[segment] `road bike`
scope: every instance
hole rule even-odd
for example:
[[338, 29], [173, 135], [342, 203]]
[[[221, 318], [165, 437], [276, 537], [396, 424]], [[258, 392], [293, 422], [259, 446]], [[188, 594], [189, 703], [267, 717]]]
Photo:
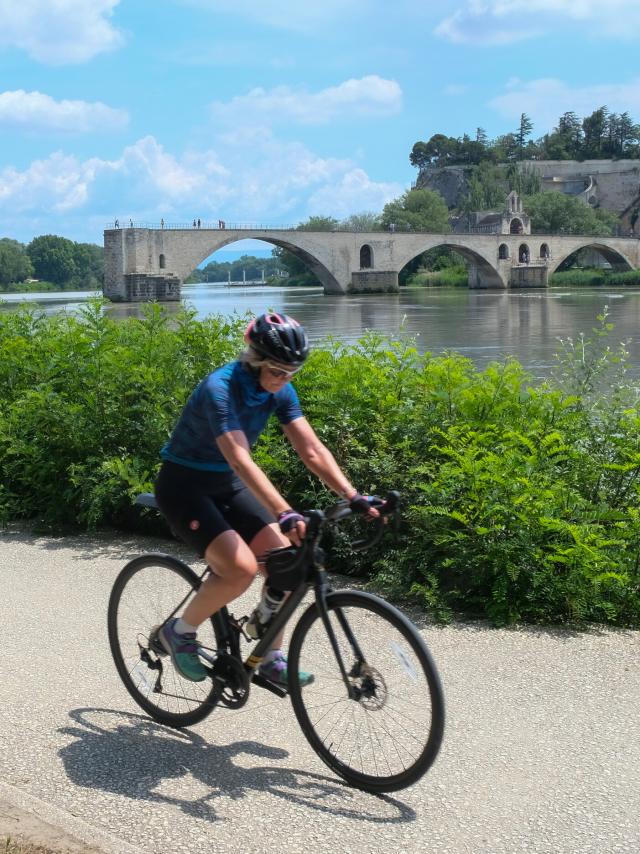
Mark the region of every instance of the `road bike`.
[[[397, 791], [418, 781], [434, 762], [442, 742], [445, 718], [444, 697], [440, 679], [430, 652], [414, 625], [397, 609], [379, 597], [360, 590], [333, 590], [329, 582], [321, 540], [324, 533], [335, 534], [337, 526], [354, 514], [346, 501], [340, 501], [329, 509], [305, 511], [307, 534], [301, 545], [272, 550], [264, 558], [265, 571], [270, 587], [290, 592], [259, 641], [252, 641], [242, 629], [248, 617], [235, 618], [225, 606], [198, 629], [199, 655], [207, 671], [207, 679], [196, 684], [180, 676], [158, 638], [158, 631], [181, 610], [212, 569], [207, 566], [200, 576], [175, 556], [152, 552], [131, 560], [117, 576], [108, 605], [109, 641], [116, 667], [125, 687], [136, 703], [156, 720], [171, 727], [186, 727], [201, 721], [220, 704], [235, 710], [245, 705], [254, 685], [283, 698], [289, 695], [298, 722], [309, 744], [326, 765], [352, 786], [374, 793]], [[314, 597], [295, 624], [288, 650], [288, 686], [277, 685], [260, 675], [259, 666], [277, 636], [309, 593]], [[397, 526], [400, 510], [399, 493], [391, 492], [385, 500], [375, 499], [381, 517], [366, 523], [367, 536], [350, 542], [353, 549], [364, 551], [379, 542], [389, 522]], [[299, 670], [313, 673], [314, 681], [303, 688], [298, 678]], [[152, 494], [138, 495], [137, 504], [157, 506]]]

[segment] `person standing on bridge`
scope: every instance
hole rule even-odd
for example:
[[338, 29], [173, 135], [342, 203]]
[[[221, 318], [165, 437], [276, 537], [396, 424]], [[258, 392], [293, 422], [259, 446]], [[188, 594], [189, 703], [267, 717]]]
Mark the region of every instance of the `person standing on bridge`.
[[[292, 317], [271, 312], [253, 319], [244, 333], [245, 348], [238, 359], [208, 374], [192, 393], [169, 440], [161, 452], [163, 462], [154, 488], [158, 505], [173, 530], [202, 557], [213, 570], [179, 618], [172, 618], [159, 633], [159, 640], [170, 655], [177, 670], [186, 678], [198, 682], [208, 675], [197, 653], [197, 628], [214, 613], [245, 592], [261, 567], [259, 557], [269, 550], [292, 544], [299, 546], [306, 533], [305, 519], [291, 507], [251, 456], [251, 450], [273, 413], [278, 419], [284, 433], [305, 466], [337, 494], [348, 499], [353, 509], [366, 511], [372, 518], [379, 514], [349, 481], [326, 446], [321, 442], [304, 416], [291, 380], [307, 359], [309, 347], [306, 331]], [[281, 648], [282, 632], [260, 667], [260, 674], [279, 685], [288, 684], [287, 660]], [[282, 594], [265, 586], [261, 601], [245, 628], [259, 638], [263, 625], [282, 602]], [[313, 674], [300, 673], [301, 684], [313, 682]]]

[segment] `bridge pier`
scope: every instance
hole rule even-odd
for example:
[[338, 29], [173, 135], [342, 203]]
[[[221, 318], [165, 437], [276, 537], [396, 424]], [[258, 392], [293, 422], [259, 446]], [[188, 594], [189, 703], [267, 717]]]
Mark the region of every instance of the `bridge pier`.
[[351, 283], [348, 289], [348, 293], [394, 292], [398, 292], [399, 288], [398, 277], [398, 272], [394, 271], [389, 271], [367, 270], [365, 271], [353, 271], [351, 279]]
[[149, 230], [129, 228], [125, 229], [112, 229], [105, 231], [105, 263], [104, 296], [115, 302], [181, 301], [181, 279], [172, 272], [161, 268], [159, 259], [163, 257], [161, 240], [159, 248], [161, 252], [152, 252], [148, 240]]

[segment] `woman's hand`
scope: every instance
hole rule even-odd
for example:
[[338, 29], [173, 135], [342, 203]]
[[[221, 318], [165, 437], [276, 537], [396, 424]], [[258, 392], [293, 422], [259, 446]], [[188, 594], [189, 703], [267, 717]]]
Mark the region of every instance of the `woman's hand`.
[[292, 509], [288, 509], [278, 514], [278, 523], [281, 531], [294, 545], [299, 546], [306, 533], [306, 524], [303, 516]]
[[380, 514], [378, 510], [373, 506], [373, 502], [382, 503], [374, 496], [364, 496], [356, 492], [349, 501], [349, 506], [352, 512], [368, 516], [370, 518], [377, 518]]

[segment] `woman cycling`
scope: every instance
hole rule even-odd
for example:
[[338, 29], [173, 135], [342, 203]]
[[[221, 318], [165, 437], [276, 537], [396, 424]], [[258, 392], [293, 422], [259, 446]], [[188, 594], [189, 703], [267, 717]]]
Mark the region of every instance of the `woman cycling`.
[[[243, 593], [250, 586], [259, 568], [257, 556], [292, 543], [298, 546], [305, 535], [305, 519], [291, 507], [252, 458], [251, 450], [272, 413], [276, 414], [285, 435], [305, 465], [336, 493], [350, 500], [353, 508], [377, 517], [378, 512], [356, 491], [303, 415], [296, 392], [289, 382], [308, 356], [309, 348], [306, 332], [293, 318], [271, 312], [255, 318], [248, 326], [244, 337], [246, 346], [239, 359], [211, 372], [193, 391], [168, 442], [161, 452], [163, 461], [155, 489], [158, 505], [174, 531], [203, 557], [213, 570], [179, 618], [171, 619], [159, 633], [161, 643], [169, 653], [177, 670], [187, 679], [200, 682], [208, 675], [198, 656], [197, 629], [211, 615]], [[281, 648], [282, 633], [260, 666], [260, 674], [279, 684], [287, 684], [287, 662]], [[301, 674], [302, 685], [313, 681], [312, 674]], [[263, 596], [261, 610], [276, 604]]]

